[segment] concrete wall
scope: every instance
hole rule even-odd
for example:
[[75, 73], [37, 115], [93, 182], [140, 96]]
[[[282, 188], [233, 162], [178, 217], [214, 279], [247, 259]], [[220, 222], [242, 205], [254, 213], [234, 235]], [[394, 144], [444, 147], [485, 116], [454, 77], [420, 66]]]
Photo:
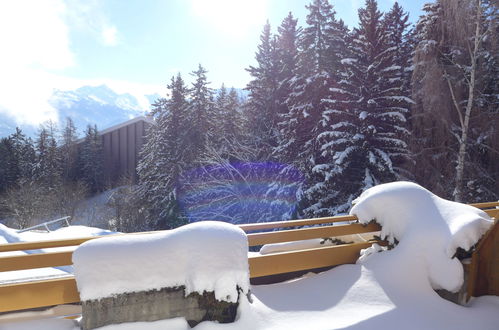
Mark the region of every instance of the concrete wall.
[[82, 329], [87, 330], [96, 328], [111, 324], [118, 324], [126, 322], [148, 322], [179, 317], [184, 317], [192, 328], [200, 322], [208, 320], [223, 323], [233, 322], [236, 316], [238, 303], [232, 303], [216, 300], [213, 292], [204, 292], [202, 295], [194, 292], [185, 297], [185, 286], [165, 289], [123, 294], [98, 300], [82, 301], [82, 318], [81, 325]]

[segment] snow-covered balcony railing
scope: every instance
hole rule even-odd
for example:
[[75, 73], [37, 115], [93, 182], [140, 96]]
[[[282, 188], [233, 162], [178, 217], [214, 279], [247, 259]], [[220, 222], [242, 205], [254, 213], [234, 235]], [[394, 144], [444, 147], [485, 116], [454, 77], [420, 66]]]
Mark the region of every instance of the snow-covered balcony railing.
[[[354, 222], [358, 219], [354, 216], [337, 216], [314, 219], [296, 220], [239, 225], [247, 233], [248, 245], [253, 246], [306, 240], [357, 234], [377, 232], [381, 229], [379, 225], [375, 223], [363, 225]], [[307, 248], [297, 243], [298, 250], [271, 253], [267, 254], [250, 254], [248, 258], [251, 278], [322, 268], [351, 263], [355, 263], [359, 256], [360, 250], [369, 247], [373, 242], [364, 242]], [[65, 304], [78, 303], [80, 298], [74, 277], [70, 275], [59, 278], [39, 279], [27, 282], [11, 282], [7, 284], [0, 284], [0, 313]], [[20, 242], [0, 245], [0, 272], [6, 272], [33, 269], [47, 267], [56, 267], [72, 265], [72, 254], [75, 248], [82, 243], [100, 236], [32, 242]], [[492, 217], [499, 218], [499, 202], [471, 204], [476, 207], [482, 209]], [[1, 256], [5, 252], [32, 251], [27, 254]], [[120, 235], [136, 235], [134, 234], [116, 234]], [[49, 249], [40, 252], [39, 249]]]

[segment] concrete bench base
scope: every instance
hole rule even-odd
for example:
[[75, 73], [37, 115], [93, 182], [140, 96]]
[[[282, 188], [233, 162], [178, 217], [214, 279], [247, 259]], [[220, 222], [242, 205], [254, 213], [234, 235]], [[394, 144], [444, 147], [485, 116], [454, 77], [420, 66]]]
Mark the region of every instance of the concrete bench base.
[[192, 293], [185, 297], [185, 286], [172, 288], [165, 288], [158, 290], [120, 294], [112, 297], [108, 297], [97, 300], [82, 301], [82, 316], [81, 327], [85, 330], [93, 329], [111, 324], [118, 324], [126, 322], [148, 322], [179, 317], [184, 317], [192, 328], [203, 320], [216, 321], [220, 323], [227, 323], [234, 322], [239, 304], [216, 300], [213, 292]]

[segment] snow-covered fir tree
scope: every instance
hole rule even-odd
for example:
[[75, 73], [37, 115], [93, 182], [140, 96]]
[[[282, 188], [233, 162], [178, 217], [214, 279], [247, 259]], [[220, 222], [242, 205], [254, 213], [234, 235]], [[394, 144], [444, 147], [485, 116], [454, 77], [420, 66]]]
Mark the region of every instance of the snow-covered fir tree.
[[277, 125], [278, 115], [277, 104], [278, 74], [279, 70], [278, 63], [278, 56], [276, 48], [276, 38], [271, 32], [270, 24], [267, 22], [260, 37], [260, 42], [255, 57], [257, 64], [256, 66], [250, 66], [247, 70], [250, 74], [252, 79], [245, 88], [249, 93], [246, 112], [249, 136], [253, 144], [258, 151], [258, 160], [267, 160], [271, 158], [272, 150], [277, 145]]
[[79, 163], [81, 180], [85, 183], [90, 191], [94, 193], [104, 189], [103, 166], [103, 158], [102, 139], [98, 132], [96, 125], [88, 125], [85, 132], [85, 136], [81, 147]]
[[[301, 28], [297, 26], [298, 20], [294, 18], [291, 11], [282, 22], [278, 29], [276, 49], [278, 60], [277, 81], [276, 100], [278, 117], [288, 113], [288, 108], [286, 101], [291, 91], [291, 83], [292, 79], [295, 75], [298, 65], [298, 40], [301, 32]], [[279, 144], [283, 143], [279, 140]]]
[[[333, 8], [326, 0], [315, 0], [308, 6], [307, 25], [300, 34], [299, 44], [298, 65], [294, 77], [290, 80], [291, 92], [286, 102], [288, 106], [288, 113], [283, 115], [280, 123], [281, 143], [274, 151], [280, 155], [282, 161], [304, 173], [306, 185], [302, 187], [303, 197], [301, 208], [305, 208], [304, 213], [308, 216], [317, 216], [322, 212], [310, 207], [323, 191], [319, 191], [322, 186], [322, 176], [312, 169], [324, 161], [320, 151], [321, 147], [318, 138], [324, 131], [330, 118], [326, 112], [327, 106], [325, 100], [333, 98], [331, 88], [336, 85], [339, 79], [340, 63], [345, 51], [345, 40], [347, 29], [341, 20], [336, 20]], [[285, 177], [287, 169], [283, 169], [283, 174]]]
[[330, 193], [321, 198], [314, 198], [318, 201], [314, 206], [314, 211], [345, 212], [352, 200], [364, 190], [374, 185], [395, 180], [401, 176], [400, 165], [408, 159], [407, 142], [409, 132], [406, 127], [411, 100], [403, 92], [402, 68], [394, 62], [397, 47], [388, 41], [387, 31], [375, 0], [367, 0], [364, 8], [359, 9], [359, 27], [353, 30], [350, 48], [350, 57], [343, 59], [344, 72], [337, 88], [333, 86], [334, 97], [328, 101], [329, 107], [327, 114], [330, 119], [328, 129], [320, 136], [322, 153], [329, 161], [316, 166], [315, 170], [324, 176], [323, 186]]
[[148, 220], [148, 226], [152, 228], [174, 228], [183, 222], [179, 209], [176, 193], [178, 179], [181, 173], [190, 166], [188, 133], [191, 123], [187, 113], [189, 106], [187, 99], [188, 90], [180, 74], [171, 78], [171, 82], [167, 87], [171, 95], [169, 99], [161, 98], [153, 106], [151, 113], [155, 123], [149, 127], [144, 145], [140, 154], [140, 160], [138, 166], [139, 183], [137, 193], [147, 203], [149, 211]]
[[76, 128], [72, 119], [68, 117], [65, 122], [65, 125], [62, 130], [60, 140], [61, 161], [63, 181], [64, 183], [73, 182], [77, 180], [78, 174], [78, 150], [77, 141], [78, 137], [76, 132]]
[[40, 129], [35, 144], [36, 157], [33, 170], [34, 180], [43, 190], [50, 192], [59, 188], [62, 183], [62, 177], [61, 154], [58, 148], [56, 137], [57, 131], [55, 123], [51, 121], [48, 121], [40, 126]]
[[204, 151], [207, 143], [213, 139], [215, 127], [214, 121], [215, 117], [215, 107], [213, 97], [213, 90], [209, 87], [209, 83], [206, 76], [207, 71], [200, 63], [198, 69], [190, 73], [194, 78], [190, 92], [190, 98], [187, 112], [190, 124], [187, 137], [186, 136], [188, 145], [185, 146], [188, 150], [190, 162], [194, 163]]
[[400, 95], [410, 98], [412, 93], [411, 86], [411, 81], [413, 69], [413, 60], [415, 44], [415, 35], [414, 30], [408, 22], [409, 18], [409, 14], [403, 10], [396, 0], [389, 12], [386, 13], [383, 20], [386, 30], [386, 40], [388, 48], [393, 48], [392, 54], [393, 58], [393, 64], [399, 68], [399, 77], [393, 77], [392, 80], [402, 80]]
[[1, 138], [0, 141], [0, 195], [5, 192], [8, 188], [12, 186], [16, 183], [19, 176], [19, 170], [15, 153], [13, 142], [10, 137]]
[[0, 180], [1, 184], [0, 193], [13, 186], [25, 184], [31, 182], [33, 174], [33, 167], [35, 163], [35, 153], [33, 140], [25, 135], [20, 128], [16, 127], [16, 132], [1, 140], [0, 153]]
[[231, 151], [236, 143], [242, 140], [243, 134], [243, 121], [242, 114], [240, 111], [240, 101], [236, 90], [232, 87], [229, 92], [223, 83], [215, 100], [215, 121], [217, 124], [217, 128], [214, 132], [213, 141], [213, 147], [217, 149], [219, 154], [231, 157]]

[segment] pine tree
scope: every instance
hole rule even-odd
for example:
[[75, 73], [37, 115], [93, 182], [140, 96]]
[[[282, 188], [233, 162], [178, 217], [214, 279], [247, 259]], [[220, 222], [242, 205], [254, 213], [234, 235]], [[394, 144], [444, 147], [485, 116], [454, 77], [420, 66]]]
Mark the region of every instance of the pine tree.
[[249, 129], [248, 127], [249, 135], [253, 141], [252, 143], [258, 151], [258, 160], [270, 160], [273, 148], [277, 145], [277, 125], [278, 115], [276, 94], [278, 87], [278, 56], [276, 47], [277, 39], [272, 35], [270, 24], [267, 22], [260, 37], [260, 44], [256, 53], [255, 58], [257, 62], [257, 66], [250, 66], [247, 70], [250, 74], [252, 79], [246, 87], [249, 92], [246, 115], [248, 119]]
[[278, 29], [276, 48], [278, 59], [277, 81], [278, 83], [276, 92], [277, 112], [281, 117], [284, 114], [288, 113], [288, 107], [286, 101], [291, 92], [291, 82], [296, 72], [298, 65], [298, 40], [302, 29], [297, 27], [297, 21], [290, 12], [286, 18], [282, 22]]
[[155, 122], [148, 130], [145, 143], [140, 154], [140, 160], [138, 166], [139, 183], [138, 194], [149, 206], [149, 225], [150, 229], [173, 228], [183, 223], [183, 218], [179, 208], [176, 189], [179, 177], [191, 164], [189, 151], [190, 145], [189, 134], [191, 119], [188, 115], [189, 105], [187, 98], [188, 90], [179, 74], [176, 78], [172, 76], [171, 83], [167, 86], [170, 91], [171, 98], [167, 99], [163, 98], [158, 100], [154, 105], [151, 113]]
[[16, 132], [7, 137], [0, 140], [0, 194], [8, 189], [21, 184], [25, 184], [31, 181], [34, 161], [34, 150], [33, 141], [25, 136], [20, 128], [16, 128]]
[[6, 191], [9, 188], [14, 185], [17, 180], [19, 176], [19, 171], [15, 157], [15, 152], [14, 147], [12, 141], [10, 137], [6, 138], [1, 138], [0, 141], [0, 195]]
[[[337, 88], [331, 89], [337, 94], [329, 101], [330, 108], [326, 113], [331, 117], [329, 129], [320, 136], [323, 143], [321, 149], [323, 154], [329, 161], [317, 166], [314, 170], [323, 175], [324, 179], [319, 188], [330, 193], [321, 195], [314, 207], [314, 212], [345, 212], [352, 200], [364, 190], [374, 185], [395, 180], [401, 175], [400, 165], [408, 159], [407, 146], [408, 131], [406, 125], [411, 100], [403, 92], [402, 68], [395, 63], [397, 47], [394, 41], [389, 41], [385, 24], [374, 0], [367, 0], [364, 8], [359, 9], [359, 27], [353, 31], [352, 40], [349, 50], [351, 57], [343, 59], [344, 73]], [[332, 205], [337, 205], [333, 210]]]
[[20, 128], [16, 128], [16, 132], [9, 137], [12, 142], [15, 161], [17, 168], [17, 173], [16, 180], [18, 184], [24, 184], [33, 181], [33, 172], [35, 161], [35, 149], [33, 140], [25, 135]]
[[333, 8], [326, 0], [315, 0], [306, 8], [310, 11], [307, 17], [307, 24], [300, 36], [299, 45], [298, 65], [295, 75], [291, 80], [291, 92], [286, 102], [289, 110], [287, 114], [283, 115], [280, 123], [281, 143], [276, 149], [283, 162], [292, 165], [287, 169], [283, 170], [283, 176], [287, 175], [288, 171], [296, 168], [305, 174], [306, 184], [301, 188], [304, 197], [300, 203], [306, 216], [317, 216], [323, 214], [322, 207], [318, 206], [316, 202], [322, 194], [329, 193], [324, 190], [324, 175], [318, 170], [324, 168], [323, 164], [327, 161], [323, 155], [320, 138], [327, 129], [331, 116], [329, 103], [334, 99], [333, 90], [340, 78], [341, 61], [345, 54], [346, 48], [345, 44], [347, 29], [341, 20], [336, 20]]
[[389, 48], [393, 48], [393, 64], [400, 68], [399, 77], [394, 77], [390, 79], [400, 79], [402, 82], [400, 95], [407, 97], [411, 97], [411, 81], [413, 69], [413, 60], [415, 44], [414, 31], [408, 22], [409, 16], [396, 1], [390, 11], [385, 16], [383, 21], [385, 26], [387, 39], [387, 45]]
[[92, 126], [88, 124], [85, 134], [84, 140], [81, 148], [80, 161], [80, 170], [82, 181], [86, 184], [90, 191], [94, 193], [100, 191], [104, 187], [103, 176], [103, 158], [102, 139], [98, 132], [96, 125]]
[[61, 137], [60, 148], [62, 159], [62, 170], [63, 182], [67, 183], [76, 181], [78, 174], [78, 154], [77, 137], [76, 128], [72, 119], [68, 117], [66, 119], [66, 123], [63, 129]]
[[34, 173], [34, 180], [44, 191], [51, 192], [59, 188], [62, 183], [62, 177], [61, 154], [57, 144], [56, 135], [56, 128], [55, 123], [49, 121], [41, 125], [35, 145], [36, 157], [33, 175]]
[[229, 92], [223, 83], [215, 100], [216, 115], [215, 118], [215, 122], [218, 123], [218, 129], [214, 131], [214, 146], [220, 154], [231, 158], [231, 150], [241, 141], [243, 134], [243, 124], [240, 111], [240, 101], [236, 90], [233, 87]]
[[188, 111], [190, 126], [187, 139], [190, 162], [195, 162], [199, 155], [203, 153], [206, 147], [206, 144], [213, 139], [214, 135], [215, 126], [213, 122], [215, 114], [214, 113], [214, 109], [213, 92], [209, 85], [206, 74], [207, 70], [199, 64], [198, 69], [190, 74], [194, 77], [194, 81], [190, 90], [190, 98]]

